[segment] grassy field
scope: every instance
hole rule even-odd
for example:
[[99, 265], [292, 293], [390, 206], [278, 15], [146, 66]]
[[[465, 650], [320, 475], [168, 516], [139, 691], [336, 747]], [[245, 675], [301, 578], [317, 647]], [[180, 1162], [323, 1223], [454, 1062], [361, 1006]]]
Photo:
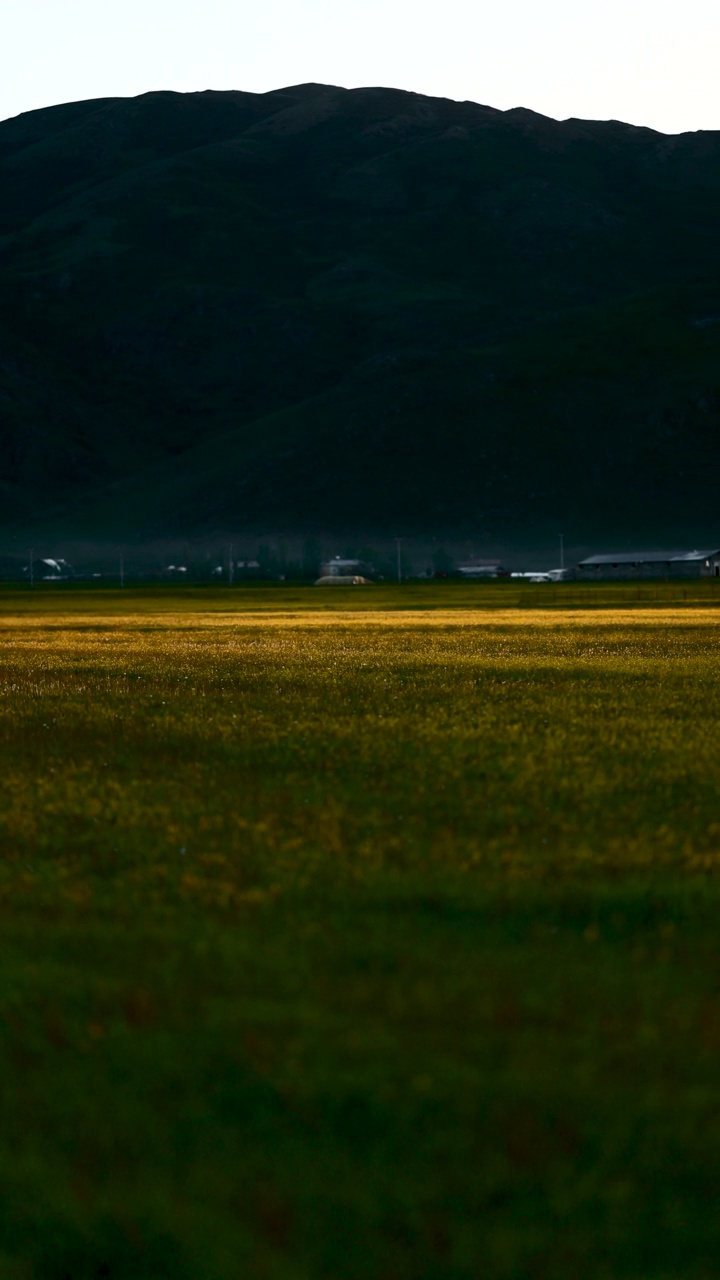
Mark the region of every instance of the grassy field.
[[167, 614], [275, 612], [290, 613], [433, 611], [443, 610], [590, 609], [652, 609], [673, 607], [720, 607], [720, 579], [707, 578], [686, 580], [575, 582], [539, 585], [511, 579], [469, 582], [460, 580], [431, 581], [413, 580], [399, 586], [393, 583], [374, 583], [367, 587], [322, 587], [282, 582], [239, 584], [233, 587], [198, 585], [183, 587], [161, 584], [149, 584], [126, 590], [103, 588], [92, 582], [79, 585], [39, 583], [33, 591], [25, 584], [0, 584], [0, 615], [116, 615]]
[[542, 611], [514, 597], [454, 591], [163, 593], [8, 592], [0, 598], [0, 760], [2, 967], [0, 990], [0, 1275], [8, 1280], [414, 1280], [418, 1277], [502, 1280], [703, 1280], [718, 1275], [720, 1166], [720, 732], [720, 595], [678, 596], [646, 601], [620, 591], [614, 609], [570, 593]]

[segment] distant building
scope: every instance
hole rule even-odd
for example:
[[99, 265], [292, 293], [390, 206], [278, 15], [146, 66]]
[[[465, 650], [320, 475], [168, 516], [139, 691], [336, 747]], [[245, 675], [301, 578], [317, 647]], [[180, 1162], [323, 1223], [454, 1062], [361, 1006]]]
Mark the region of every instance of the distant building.
[[334, 557], [333, 559], [322, 564], [320, 568], [320, 578], [327, 578], [341, 577], [346, 578], [367, 577], [374, 572], [373, 567], [362, 560]]
[[76, 576], [73, 567], [63, 558], [44, 557], [33, 560], [32, 566], [28, 565], [23, 568], [23, 575], [36, 578], [43, 581], [67, 581], [72, 579]]
[[712, 550], [637, 552], [605, 554], [588, 557], [577, 565], [577, 576], [579, 580], [606, 579], [616, 580], [715, 577], [720, 577], [720, 549]]
[[372, 585], [372, 581], [360, 575], [344, 575], [334, 574], [332, 575], [324, 575], [317, 579], [315, 583], [316, 586], [332, 586], [355, 585]]
[[478, 578], [495, 578], [503, 574], [502, 563], [498, 560], [491, 560], [470, 558], [457, 565], [457, 573], [463, 578], [469, 579]]

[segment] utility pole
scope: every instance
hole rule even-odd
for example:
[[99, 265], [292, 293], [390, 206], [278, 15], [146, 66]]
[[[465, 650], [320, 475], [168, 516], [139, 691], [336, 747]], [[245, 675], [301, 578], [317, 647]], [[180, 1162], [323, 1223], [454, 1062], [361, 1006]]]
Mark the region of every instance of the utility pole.
[[32, 547], [30, 550], [29, 565], [29, 575], [30, 587], [33, 588], [34, 586], [34, 550]]
[[402, 582], [402, 554], [401, 550], [402, 538], [399, 537], [395, 538], [397, 551], [397, 580], [399, 584]]
[[228, 565], [228, 585], [232, 588], [234, 579], [234, 561], [233, 563], [234, 550], [231, 543], [229, 550]]
[[121, 547], [119, 555], [119, 575], [120, 587], [124, 588], [125, 583], [124, 570], [124, 552]]
[[564, 557], [564, 534], [561, 533], [559, 536], [560, 548], [560, 565], [561, 571], [564, 571], [565, 564]]

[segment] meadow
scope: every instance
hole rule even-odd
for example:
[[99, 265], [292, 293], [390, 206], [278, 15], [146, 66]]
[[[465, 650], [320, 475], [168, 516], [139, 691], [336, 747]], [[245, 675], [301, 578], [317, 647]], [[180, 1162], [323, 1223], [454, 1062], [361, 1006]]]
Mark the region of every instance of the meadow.
[[577, 593], [472, 596], [426, 588], [371, 592], [7, 592], [0, 596], [0, 955], [0, 1275], [9, 1280], [405, 1280], [578, 1280], [704, 1280], [718, 1274], [720, 1168], [720, 763], [720, 617], [712, 594], [607, 597]]

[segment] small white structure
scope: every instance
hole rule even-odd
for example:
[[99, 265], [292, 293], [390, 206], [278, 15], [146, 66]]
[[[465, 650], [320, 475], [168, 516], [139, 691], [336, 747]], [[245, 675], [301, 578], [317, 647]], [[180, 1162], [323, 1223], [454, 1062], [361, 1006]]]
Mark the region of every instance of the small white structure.
[[373, 572], [373, 567], [360, 559], [342, 558], [338, 556], [322, 564], [320, 570], [320, 575], [315, 585], [363, 585], [372, 581], [368, 575]]
[[72, 566], [63, 558], [42, 557], [37, 559], [33, 559], [33, 564], [23, 567], [23, 574], [44, 581], [68, 581], [75, 576]]
[[361, 575], [349, 575], [331, 574], [322, 576], [316, 580], [315, 585], [320, 586], [366, 585], [372, 585], [371, 580]]
[[536, 570], [538, 571], [512, 572], [510, 576], [514, 579], [522, 579], [534, 583], [556, 583], [566, 581], [573, 577], [573, 571], [566, 568], [558, 568], [545, 571]]
[[495, 560], [471, 558], [457, 565], [457, 571], [461, 577], [469, 579], [480, 578], [496, 578], [502, 572], [502, 565], [499, 560]]
[[342, 558], [337, 556], [332, 559], [322, 564], [320, 570], [320, 577], [351, 577], [363, 574], [366, 568], [365, 563], [358, 559], [354, 559]]

